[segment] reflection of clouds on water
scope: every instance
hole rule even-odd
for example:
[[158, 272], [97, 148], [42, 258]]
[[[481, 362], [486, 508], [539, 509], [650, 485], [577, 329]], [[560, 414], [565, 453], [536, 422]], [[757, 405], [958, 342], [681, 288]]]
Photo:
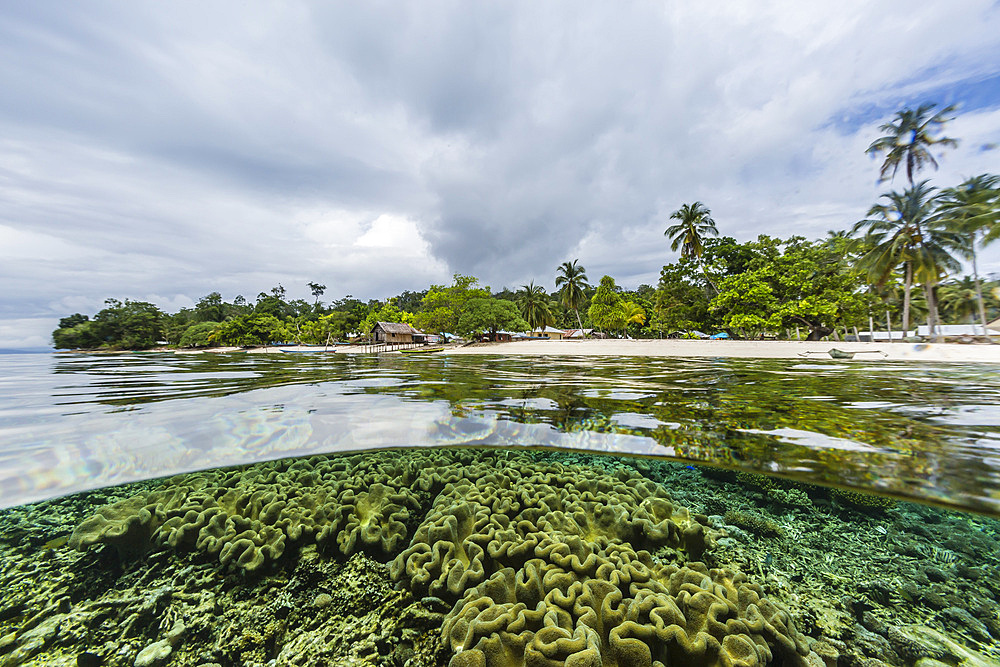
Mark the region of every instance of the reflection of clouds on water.
[[882, 450], [862, 442], [841, 438], [829, 436], [819, 433], [790, 428], [779, 428], [770, 430], [748, 429], [734, 429], [741, 432], [775, 437], [781, 441], [797, 445], [801, 445], [816, 449], [831, 449], [864, 452], [878, 452]]
[[617, 413], [611, 416], [611, 420], [617, 424], [626, 428], [643, 429], [655, 429], [661, 426], [667, 425], [666, 423], [649, 415], [637, 413]]
[[1000, 426], [1000, 406], [982, 404], [978, 405], [967, 405], [945, 409], [944, 413], [932, 417], [933, 421], [940, 423], [967, 426]]
[[877, 477], [880, 489], [978, 508], [996, 508], [1000, 478], [1000, 386], [994, 366], [977, 365], [801, 363], [797, 361], [703, 360], [433, 358], [414, 360], [396, 356], [305, 359], [243, 355], [174, 359], [155, 356], [75, 355], [4, 361], [0, 381], [0, 505], [21, 503], [80, 490], [187, 471], [293, 456], [404, 446], [484, 445], [505, 448], [544, 447], [603, 452], [658, 455], [793, 474], [814, 482], [832, 482], [866, 488]]
[[650, 398], [654, 398], [656, 394], [648, 393], [633, 392], [610, 389], [589, 389], [578, 392], [580, 396], [594, 398], [599, 398], [611, 400], [632, 401], [640, 400]]

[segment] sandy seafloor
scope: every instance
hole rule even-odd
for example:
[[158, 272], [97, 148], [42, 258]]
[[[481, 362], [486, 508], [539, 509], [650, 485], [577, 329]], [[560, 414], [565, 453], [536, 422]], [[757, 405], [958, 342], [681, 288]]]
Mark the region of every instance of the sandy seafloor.
[[1000, 664], [1000, 524], [998, 520], [750, 475], [657, 461], [573, 453], [479, 450], [401, 450], [287, 460], [127, 485], [0, 511], [0, 665], [202, 665], [753, 665], [757, 664], [859, 667]]

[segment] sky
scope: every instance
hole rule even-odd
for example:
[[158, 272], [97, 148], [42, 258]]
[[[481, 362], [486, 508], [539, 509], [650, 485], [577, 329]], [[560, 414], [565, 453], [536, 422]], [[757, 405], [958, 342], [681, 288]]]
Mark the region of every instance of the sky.
[[[959, 148], [936, 153], [941, 169], [920, 174], [940, 188], [1000, 167], [1000, 3], [985, 0], [710, 3], [690, 2], [260, 2], [128, 2], [47, 3], [14, 0], [0, 15], [0, 348], [46, 346], [59, 318], [77, 312], [94, 315], [108, 298], [150, 301], [172, 313], [211, 292], [250, 299], [280, 283], [290, 298], [310, 298], [308, 281], [327, 285], [326, 299], [387, 297], [450, 282], [453, 273], [471, 274], [496, 290], [534, 281], [552, 290], [558, 264], [578, 258], [595, 284], [605, 273], [627, 288], [656, 283], [662, 265], [677, 259], [664, 235], [670, 213], [685, 203], [704, 202], [722, 234], [746, 241], [759, 235], [823, 237], [828, 230], [850, 228], [885, 191], [907, 186], [902, 171], [893, 183], [877, 183], [879, 163], [864, 152], [896, 110], [926, 102], [960, 105], [945, 134], [960, 139]], [[981, 271], [1000, 272], [999, 242], [982, 252]]]

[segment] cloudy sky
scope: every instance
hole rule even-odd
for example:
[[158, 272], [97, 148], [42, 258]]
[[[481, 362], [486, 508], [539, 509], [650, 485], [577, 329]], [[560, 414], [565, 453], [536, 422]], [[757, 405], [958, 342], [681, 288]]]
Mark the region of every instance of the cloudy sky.
[[[962, 106], [946, 133], [962, 140], [927, 177], [941, 187], [1000, 167], [1000, 4], [986, 0], [714, 3], [688, 2], [289, 2], [10, 2], [0, 16], [0, 347], [45, 346], [58, 318], [78, 311], [92, 315], [108, 297], [151, 301], [172, 312], [213, 291], [251, 298], [281, 282], [292, 298], [308, 297], [308, 280], [327, 284], [327, 297], [381, 298], [449, 281], [454, 271], [475, 275], [495, 289], [536, 281], [551, 289], [557, 264], [577, 257], [595, 281], [608, 272], [624, 287], [656, 282], [661, 265], [676, 258], [663, 235], [669, 214], [684, 202], [704, 201], [723, 233], [745, 241], [761, 233], [818, 237], [854, 224], [888, 187], [904, 188], [902, 174], [893, 185], [877, 185], [878, 164], [863, 153], [882, 123], [901, 107], [927, 101]], [[1000, 272], [1000, 242], [982, 257], [985, 271]]]

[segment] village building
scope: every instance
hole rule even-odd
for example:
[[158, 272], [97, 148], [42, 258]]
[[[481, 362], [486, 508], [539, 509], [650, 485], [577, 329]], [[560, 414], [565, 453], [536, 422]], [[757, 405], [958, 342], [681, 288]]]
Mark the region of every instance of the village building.
[[377, 322], [372, 331], [372, 338], [374, 342], [381, 343], [404, 343], [425, 342], [426, 335], [417, 329], [408, 324], [402, 323]]
[[544, 329], [534, 330], [530, 333], [530, 338], [537, 339], [539, 338], [553, 340], [560, 340], [564, 338], [566, 333], [564, 330], [548, 326], [544, 327]]
[[564, 338], [571, 339], [580, 339], [588, 337], [593, 333], [593, 329], [567, 329], [564, 333]]

